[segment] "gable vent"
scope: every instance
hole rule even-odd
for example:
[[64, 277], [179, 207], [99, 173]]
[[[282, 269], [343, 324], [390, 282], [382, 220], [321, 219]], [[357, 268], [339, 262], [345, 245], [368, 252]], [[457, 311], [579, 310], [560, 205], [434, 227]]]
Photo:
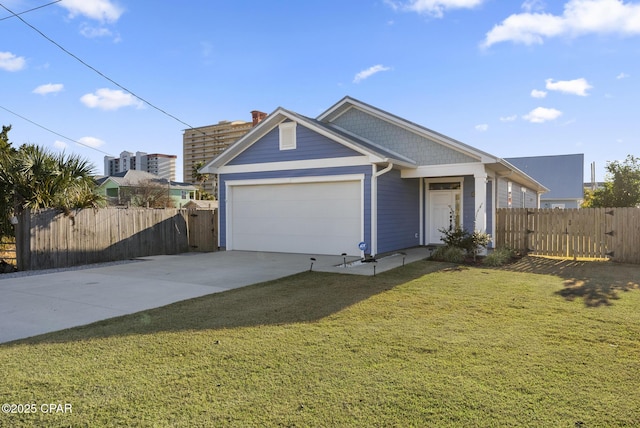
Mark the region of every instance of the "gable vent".
[[280, 150], [289, 150], [296, 149], [296, 128], [297, 122], [284, 122], [279, 125], [279, 146]]

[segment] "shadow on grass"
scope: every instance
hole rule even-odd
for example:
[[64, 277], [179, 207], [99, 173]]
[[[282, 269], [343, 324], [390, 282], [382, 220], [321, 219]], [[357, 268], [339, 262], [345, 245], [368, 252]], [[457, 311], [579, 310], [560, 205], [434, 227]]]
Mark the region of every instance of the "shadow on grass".
[[559, 276], [564, 279], [564, 288], [555, 293], [571, 301], [580, 298], [584, 300], [586, 307], [597, 307], [605, 305], [611, 305], [613, 300], [619, 299], [619, 292], [626, 292], [636, 289], [640, 289], [640, 265], [620, 264], [612, 262], [563, 260], [528, 256], [502, 269], [512, 271]]
[[419, 261], [372, 277], [316, 272], [306, 272], [280, 279], [187, 300], [154, 309], [97, 322], [83, 326], [37, 336], [9, 343], [60, 343], [106, 337], [165, 332], [190, 331], [310, 322], [327, 317], [368, 298], [425, 275], [451, 266], [450, 264], [426, 261]]

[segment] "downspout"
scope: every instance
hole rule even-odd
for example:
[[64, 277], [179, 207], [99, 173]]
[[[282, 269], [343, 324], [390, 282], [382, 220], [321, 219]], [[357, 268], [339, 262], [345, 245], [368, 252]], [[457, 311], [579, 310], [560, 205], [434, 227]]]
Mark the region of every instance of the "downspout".
[[388, 165], [383, 169], [377, 172], [377, 165], [373, 163], [373, 171], [371, 183], [371, 243], [370, 254], [373, 258], [377, 253], [377, 219], [378, 221], [377, 212], [378, 205], [377, 196], [377, 178], [386, 173], [390, 171], [394, 166], [392, 162], [388, 162]]

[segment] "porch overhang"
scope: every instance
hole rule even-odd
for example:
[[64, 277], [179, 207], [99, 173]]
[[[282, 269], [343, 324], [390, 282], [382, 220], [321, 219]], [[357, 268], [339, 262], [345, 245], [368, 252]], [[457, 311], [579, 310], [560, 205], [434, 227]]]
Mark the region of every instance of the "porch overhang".
[[401, 174], [401, 178], [425, 178], [436, 177], [476, 175], [488, 174], [484, 164], [480, 163], [460, 163], [458, 164], [430, 165], [426, 166], [420, 166], [410, 169], [402, 169]]

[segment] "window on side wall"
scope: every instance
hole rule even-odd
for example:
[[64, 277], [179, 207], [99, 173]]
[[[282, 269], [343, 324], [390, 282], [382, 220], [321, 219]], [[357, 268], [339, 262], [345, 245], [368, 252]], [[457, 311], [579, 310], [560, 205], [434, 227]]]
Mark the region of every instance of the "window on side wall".
[[297, 122], [284, 122], [279, 125], [279, 146], [280, 150], [291, 150], [296, 149], [297, 142], [296, 139], [296, 130]]

